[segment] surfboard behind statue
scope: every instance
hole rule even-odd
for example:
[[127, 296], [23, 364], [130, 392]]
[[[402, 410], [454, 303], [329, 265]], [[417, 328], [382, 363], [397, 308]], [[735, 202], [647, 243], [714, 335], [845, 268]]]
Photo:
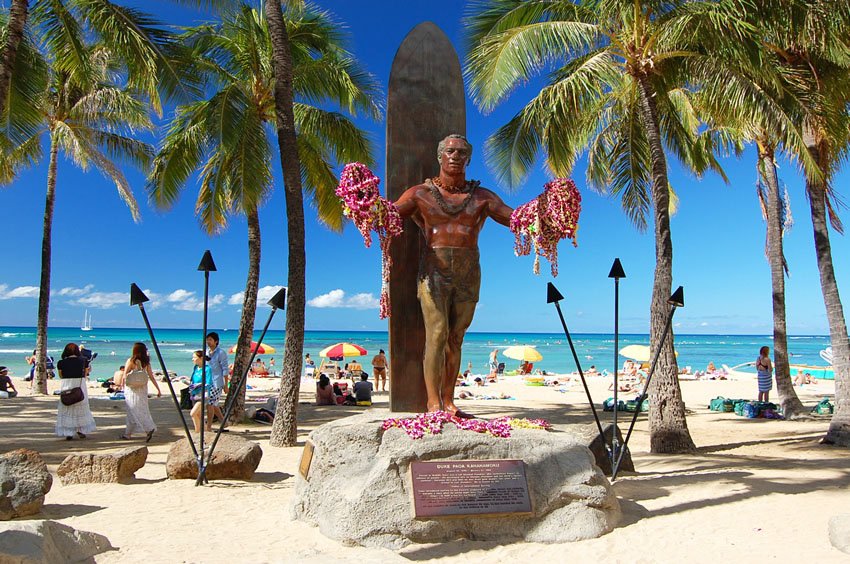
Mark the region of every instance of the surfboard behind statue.
[[[390, 74], [387, 105], [387, 154], [386, 187], [388, 199], [396, 201], [406, 189], [438, 174], [437, 143], [451, 133], [466, 134], [465, 98], [461, 67], [456, 51], [446, 35], [433, 22], [425, 22], [415, 27], [406, 37], [395, 55]], [[424, 238], [412, 219], [405, 219], [403, 235], [392, 241], [390, 252], [393, 262], [389, 286], [391, 313], [389, 321], [390, 390], [390, 411], [425, 412], [427, 399], [423, 375], [424, 325], [416, 289], [420, 253], [425, 244]]]

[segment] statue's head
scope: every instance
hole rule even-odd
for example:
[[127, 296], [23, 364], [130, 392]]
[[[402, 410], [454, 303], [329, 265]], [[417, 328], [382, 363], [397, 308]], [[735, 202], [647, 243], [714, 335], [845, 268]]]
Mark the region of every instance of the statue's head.
[[442, 166], [442, 157], [447, 145], [450, 140], [461, 140], [466, 147], [467, 153], [467, 159], [466, 164], [468, 165], [471, 161], [471, 156], [473, 148], [465, 136], [458, 134], [451, 134], [442, 139], [438, 144], [438, 148], [437, 157], [438, 161]]

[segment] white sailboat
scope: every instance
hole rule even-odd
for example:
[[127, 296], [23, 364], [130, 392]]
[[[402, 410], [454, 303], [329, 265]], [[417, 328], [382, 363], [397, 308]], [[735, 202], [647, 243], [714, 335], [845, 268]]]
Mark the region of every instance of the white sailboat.
[[91, 331], [92, 329], [91, 318], [89, 315], [87, 310], [86, 310], [84, 315], [84, 319], [83, 324], [81, 327], [82, 332], [83, 331]]

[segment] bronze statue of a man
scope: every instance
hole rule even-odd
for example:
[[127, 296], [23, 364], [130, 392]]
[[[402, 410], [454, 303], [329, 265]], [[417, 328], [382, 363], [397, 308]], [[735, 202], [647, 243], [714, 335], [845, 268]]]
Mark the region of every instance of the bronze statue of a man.
[[478, 181], [467, 181], [465, 172], [471, 158], [472, 147], [463, 135], [451, 134], [438, 144], [439, 176], [407, 189], [395, 203], [402, 217], [410, 217], [421, 229], [427, 245], [420, 258], [417, 293], [422, 309], [425, 329], [424, 376], [427, 395], [427, 408], [430, 412], [442, 410], [464, 417], [470, 417], [455, 406], [453, 399], [456, 379], [461, 361], [461, 349], [465, 333], [473, 318], [480, 287], [478, 237], [485, 220], [489, 217], [508, 227], [512, 210], [492, 191], [480, 187]]

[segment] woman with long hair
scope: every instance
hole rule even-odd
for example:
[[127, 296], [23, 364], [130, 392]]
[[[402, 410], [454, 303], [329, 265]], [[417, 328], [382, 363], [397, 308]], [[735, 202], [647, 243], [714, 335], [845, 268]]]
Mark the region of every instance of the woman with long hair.
[[55, 432], [57, 436], [71, 440], [76, 436], [81, 439], [85, 439], [87, 434], [96, 430], [96, 425], [90, 408], [87, 389], [88, 374], [90, 370], [88, 360], [81, 356], [79, 347], [74, 343], [68, 343], [64, 348], [61, 359], [57, 364], [60, 381], [60, 390], [66, 392], [79, 387], [82, 393], [82, 399], [71, 405], [66, 405], [61, 401], [59, 402]]
[[322, 374], [319, 379], [316, 385], [316, 405], [336, 405], [336, 401], [334, 391], [329, 379], [326, 375]]
[[127, 359], [121, 379], [121, 385], [123, 385], [126, 407], [126, 420], [125, 431], [119, 438], [125, 440], [131, 439], [133, 433], [146, 433], [146, 442], [150, 441], [156, 428], [149, 410], [147, 389], [149, 381], [153, 383], [157, 391], [157, 397], [161, 397], [161, 391], [152, 371], [149, 354], [146, 345], [137, 341], [133, 346], [131, 357]]

